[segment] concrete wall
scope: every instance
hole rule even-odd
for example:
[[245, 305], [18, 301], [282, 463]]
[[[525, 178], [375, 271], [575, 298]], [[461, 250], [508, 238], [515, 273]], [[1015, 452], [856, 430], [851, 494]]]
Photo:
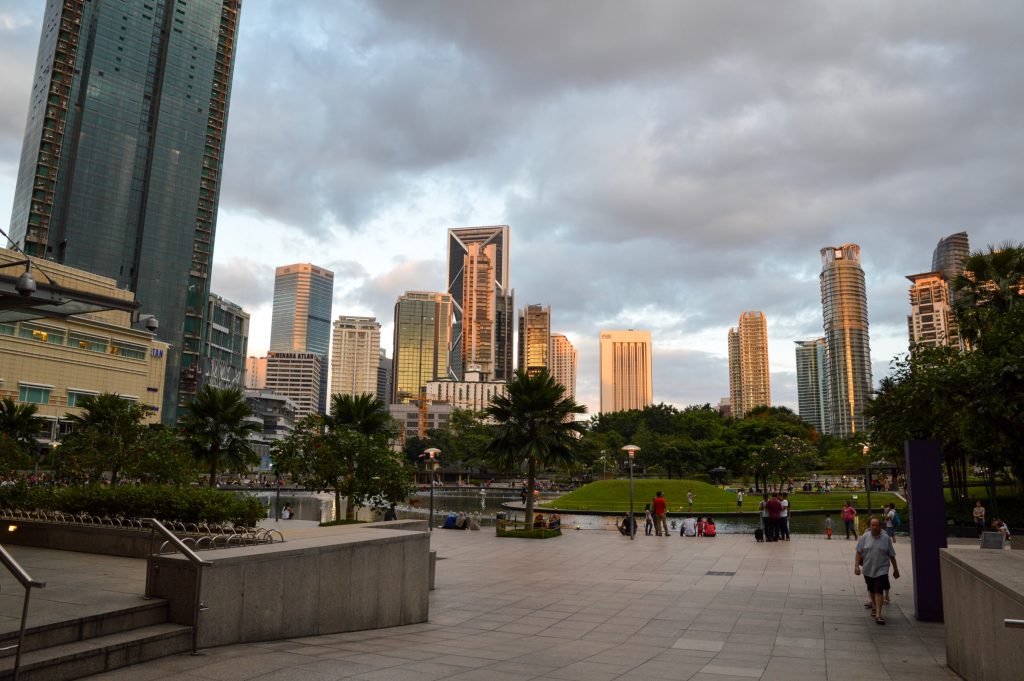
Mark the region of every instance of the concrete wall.
[[[7, 518], [1, 520], [3, 531], [0, 535], [0, 542], [5, 544], [128, 557], [143, 558], [158, 550], [163, 540], [152, 542], [150, 530], [93, 525], [81, 525]], [[17, 528], [11, 532], [10, 527]]]
[[1004, 628], [1003, 619], [1024, 619], [1024, 552], [955, 548], [941, 550], [940, 559], [942, 594], [945, 617], [947, 665], [968, 681], [1017, 681], [1024, 675], [1024, 630]]
[[[334, 533], [261, 546], [204, 551], [200, 556], [215, 563], [202, 571], [202, 602], [208, 609], [200, 614], [199, 643], [202, 647], [388, 627], [427, 621], [430, 559], [428, 533], [399, 530], [396, 523], [381, 523], [395, 528], [346, 526]], [[192, 624], [195, 570], [182, 556], [163, 555], [150, 557], [147, 595], [170, 599], [172, 622]]]

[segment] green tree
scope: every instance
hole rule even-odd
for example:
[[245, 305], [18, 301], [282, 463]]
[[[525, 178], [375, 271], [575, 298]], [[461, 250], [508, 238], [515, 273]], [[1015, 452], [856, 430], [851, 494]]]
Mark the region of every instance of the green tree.
[[126, 475], [139, 478], [143, 483], [156, 483], [182, 485], [194, 482], [198, 477], [200, 468], [189, 444], [176, 429], [165, 427], [159, 424], [154, 424], [144, 429], [138, 445], [138, 455], [129, 462], [124, 471]]
[[149, 408], [110, 392], [81, 397], [76, 404], [82, 411], [78, 414], [67, 413], [65, 419], [73, 425], [73, 431], [65, 437], [56, 456], [65, 461], [70, 469], [70, 474], [76, 477], [86, 472], [97, 478], [105, 471], [110, 471], [112, 484], [116, 483], [119, 476], [138, 457], [140, 444], [145, 428], [143, 421], [150, 415]]
[[488, 449], [490, 459], [501, 468], [516, 468], [526, 461], [528, 491], [526, 506], [526, 523], [531, 526], [533, 521], [533, 490], [536, 485], [537, 464], [544, 466], [569, 465], [576, 461], [578, 438], [585, 427], [573, 419], [576, 414], [584, 414], [587, 410], [565, 394], [565, 388], [544, 369], [533, 375], [519, 369], [506, 386], [506, 393], [494, 396], [486, 412], [495, 422], [495, 434]]
[[19, 404], [10, 398], [3, 398], [0, 402], [0, 465], [5, 469], [17, 468], [28, 464], [29, 460], [36, 455], [38, 444], [38, 436], [46, 425], [46, 421], [37, 416], [37, 406], [33, 404]]
[[816, 450], [808, 440], [790, 435], [782, 434], [772, 438], [751, 456], [751, 467], [756, 476], [768, 482], [774, 480], [778, 482], [778, 489], [782, 489], [787, 479], [814, 466]]
[[242, 471], [259, 460], [249, 441], [249, 435], [262, 431], [262, 424], [252, 419], [253, 413], [239, 389], [222, 389], [204, 385], [196, 394], [179, 420], [179, 427], [192, 448], [196, 460], [205, 464], [208, 468], [210, 476], [209, 487], [216, 487], [218, 471], [223, 470]]
[[970, 343], [976, 343], [984, 337], [985, 333], [1001, 316], [1024, 304], [1024, 245], [1007, 242], [997, 247], [989, 246], [987, 252], [973, 252], [964, 264], [964, 273], [956, 277], [951, 284], [953, 292], [952, 298], [957, 315], [961, 333]]
[[328, 428], [347, 427], [365, 435], [387, 434], [391, 435], [396, 431], [395, 424], [385, 404], [370, 393], [364, 393], [359, 395], [343, 394], [335, 394], [331, 395], [329, 414], [325, 421]]

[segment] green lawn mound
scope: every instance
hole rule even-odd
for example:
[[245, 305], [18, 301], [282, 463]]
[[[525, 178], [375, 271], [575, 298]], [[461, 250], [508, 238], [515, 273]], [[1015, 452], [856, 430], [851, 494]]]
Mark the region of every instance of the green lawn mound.
[[561, 536], [561, 531], [557, 529], [536, 528], [522, 529], [501, 529], [500, 527], [497, 531], [497, 537], [527, 538], [536, 539], [546, 539]]
[[[707, 483], [691, 480], [643, 479], [634, 481], [634, 509], [639, 513], [643, 511], [645, 504], [650, 503], [657, 491], [662, 491], [667, 500], [670, 513], [685, 513], [687, 509], [687, 492], [692, 490], [694, 497], [693, 512], [710, 514], [737, 512], [736, 493]], [[629, 507], [629, 480], [618, 479], [593, 482], [565, 495], [541, 504], [538, 508], [618, 512], [627, 512]], [[838, 510], [846, 500], [858, 509], [866, 508], [867, 494], [862, 490], [853, 492], [811, 493], [795, 492], [790, 495], [791, 509], [796, 510]], [[872, 506], [876, 509], [893, 501], [902, 512], [906, 505], [893, 493], [871, 493]], [[754, 494], [744, 494], [743, 512], [756, 513], [762, 496]]]

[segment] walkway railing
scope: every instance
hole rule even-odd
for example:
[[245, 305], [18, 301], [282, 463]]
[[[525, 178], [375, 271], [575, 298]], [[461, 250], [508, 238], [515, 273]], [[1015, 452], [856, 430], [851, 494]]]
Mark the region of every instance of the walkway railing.
[[204, 560], [201, 558], [158, 520], [154, 518], [144, 519], [149, 525], [154, 534], [158, 533], [166, 540], [165, 544], [169, 544], [185, 557], [193, 566], [195, 570], [194, 608], [192, 630], [192, 655], [198, 654], [198, 631], [200, 612], [207, 609], [201, 601], [201, 588], [203, 568], [213, 566], [213, 562]]
[[24, 640], [31, 590], [33, 588], [42, 588], [46, 586], [45, 582], [34, 580], [24, 569], [4, 548], [0, 545], [0, 562], [22, 586], [25, 590], [23, 608], [17, 644], [0, 649], [0, 652], [16, 648], [15, 660], [12, 677], [13, 681], [17, 681], [20, 667], [20, 659]]

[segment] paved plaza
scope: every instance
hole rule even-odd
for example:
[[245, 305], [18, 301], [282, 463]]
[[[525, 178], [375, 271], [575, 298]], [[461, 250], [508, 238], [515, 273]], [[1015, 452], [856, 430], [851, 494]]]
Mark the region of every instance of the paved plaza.
[[398, 628], [216, 648], [197, 657], [178, 655], [91, 678], [142, 681], [161, 679], [216, 681], [252, 679], [287, 681], [458, 679], [465, 681], [518, 681], [550, 679], [589, 681], [671, 679], [698, 681], [750, 680], [837, 681], [934, 680], [959, 678], [944, 667], [943, 626], [913, 620], [908, 544], [896, 544], [904, 576], [896, 582], [886, 627], [875, 624], [864, 609], [864, 582], [852, 574], [854, 542], [798, 536], [788, 543], [756, 544], [750, 536], [724, 535], [714, 539], [638, 537], [634, 543], [612, 532], [576, 531], [552, 540], [498, 539], [490, 532], [435, 531], [433, 541], [440, 557], [429, 623]]

